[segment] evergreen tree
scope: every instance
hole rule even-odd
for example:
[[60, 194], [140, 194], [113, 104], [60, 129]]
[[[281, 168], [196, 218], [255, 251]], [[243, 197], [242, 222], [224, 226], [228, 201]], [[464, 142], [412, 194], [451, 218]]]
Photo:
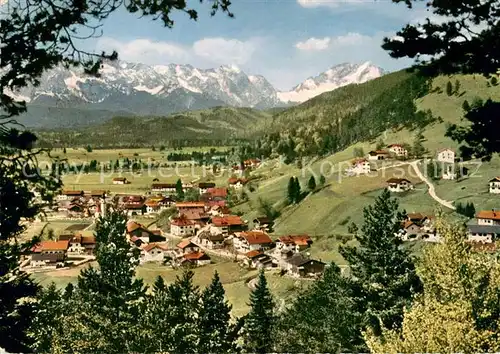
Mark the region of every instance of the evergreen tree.
[[455, 81], [455, 85], [454, 92], [457, 96], [458, 95], [460, 94], [460, 90], [461, 84], [460, 86], [460, 82], [458, 79]]
[[476, 212], [474, 204], [472, 202], [468, 202], [466, 207], [465, 214], [467, 216], [470, 218], [473, 218], [475, 216]]
[[300, 183], [297, 177], [294, 177], [294, 203], [298, 203], [301, 201], [302, 193]]
[[465, 100], [462, 105], [462, 109], [466, 112], [468, 112], [470, 109], [471, 108], [469, 102], [466, 100]]
[[452, 84], [449, 80], [446, 85], [446, 93], [449, 97], [450, 96], [453, 94], [453, 89]]
[[415, 158], [420, 158], [426, 153], [426, 149], [423, 145], [424, 137], [422, 131], [420, 130], [416, 135], [414, 141], [414, 143], [412, 149], [413, 154]]
[[381, 195], [377, 197], [373, 205], [364, 208], [364, 223], [355, 237], [360, 245], [356, 247], [350, 246], [340, 247], [340, 252], [347, 261], [352, 275], [352, 293], [358, 310], [363, 319], [363, 326], [360, 330], [370, 326], [376, 333], [380, 333], [380, 325], [386, 328], [399, 328], [402, 321], [404, 308], [410, 305], [413, 296], [421, 291], [421, 283], [416, 273], [414, 264], [409, 250], [402, 248], [402, 240], [396, 236], [399, 232], [404, 218], [404, 213], [399, 211], [397, 201], [392, 199], [388, 190], [384, 190]]
[[65, 146], [63, 149], [63, 154], [66, 154], [67, 152]]
[[225, 299], [225, 292], [217, 272], [215, 272], [211, 283], [202, 293], [200, 310], [198, 314], [198, 324], [199, 338], [198, 353], [234, 353], [236, 350], [236, 338], [231, 337], [232, 333], [230, 323], [231, 313], [231, 307]]
[[183, 200], [184, 200], [185, 195], [183, 185], [181, 179], [178, 179], [176, 183], [176, 192], [178, 200], [182, 201]]
[[296, 189], [295, 181], [294, 177], [290, 177], [287, 189], [287, 199], [290, 204], [295, 203], [296, 191], [295, 187]]
[[63, 323], [54, 326], [62, 325], [63, 330], [58, 337], [57, 349], [64, 352], [73, 351], [95, 351], [111, 353], [120, 353], [140, 350], [145, 345], [136, 339], [139, 331], [140, 316], [143, 312], [144, 299], [146, 295], [142, 280], [135, 278], [135, 268], [139, 262], [139, 249], [131, 246], [125, 237], [126, 225], [126, 217], [119, 212], [113, 211], [105, 217], [98, 220], [95, 231], [96, 244], [95, 253], [99, 268], [91, 267], [82, 270], [72, 296], [68, 301]]
[[308, 182], [308, 188], [310, 191], [314, 191], [316, 188], [316, 183], [315, 179], [313, 175], [312, 174]]
[[89, 153], [93, 151], [92, 147], [89, 145], [86, 146], [86, 151]]
[[343, 277], [338, 266], [332, 263], [326, 268], [322, 278], [315, 282], [305, 291], [296, 297], [291, 306], [280, 315], [274, 337], [277, 339], [276, 351], [292, 353], [329, 353], [358, 352], [363, 350], [363, 339], [359, 330], [359, 315], [355, 310], [355, 305], [349, 290], [348, 279]]
[[386, 145], [383, 140], [384, 139], [379, 139], [376, 146], [376, 150], [380, 150], [384, 149]]
[[320, 181], [319, 179], [320, 186], [324, 186], [326, 182], [326, 180], [325, 176], [321, 174], [320, 177]]
[[269, 353], [273, 351], [273, 341], [274, 339], [273, 332], [275, 324], [274, 303], [272, 296], [268, 288], [266, 279], [263, 269], [259, 274], [257, 283], [255, 288], [250, 295], [250, 305], [251, 309], [245, 319], [245, 323], [243, 329], [243, 346], [245, 352], [254, 353]]

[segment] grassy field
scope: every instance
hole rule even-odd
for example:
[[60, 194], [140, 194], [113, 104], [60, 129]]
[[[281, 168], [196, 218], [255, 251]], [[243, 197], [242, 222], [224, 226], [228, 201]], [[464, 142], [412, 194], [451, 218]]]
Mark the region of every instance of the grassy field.
[[[202, 288], [210, 284], [213, 275], [216, 270], [219, 274], [220, 278], [226, 291], [226, 297], [233, 307], [233, 316], [241, 316], [247, 313], [250, 290], [247, 285], [247, 281], [258, 274], [256, 270], [250, 271], [241, 267], [238, 263], [221, 259], [213, 259], [215, 262], [209, 265], [194, 269], [195, 276], [194, 279], [195, 284]], [[285, 277], [281, 277], [274, 272], [266, 274], [268, 280], [270, 289], [277, 300], [280, 303], [297, 291], [307, 285], [310, 281], [302, 281]], [[137, 276], [141, 278], [148, 284], [152, 284], [158, 276], [162, 276], [167, 283], [175, 281], [176, 277], [181, 274], [182, 270], [174, 270], [170, 268], [152, 263], [139, 266], [137, 270]], [[76, 282], [79, 273], [83, 266], [66, 270], [62, 270], [44, 273], [36, 273], [31, 276], [42, 285], [46, 286], [53, 282], [60, 287], [64, 287], [71, 282]]]

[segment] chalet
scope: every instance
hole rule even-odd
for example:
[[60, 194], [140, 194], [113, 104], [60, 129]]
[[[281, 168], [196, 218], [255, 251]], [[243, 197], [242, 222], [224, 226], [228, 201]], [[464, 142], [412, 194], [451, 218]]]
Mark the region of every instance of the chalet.
[[489, 181], [489, 193], [496, 194], [500, 194], [500, 177], [495, 177]]
[[253, 159], [248, 159], [243, 162], [244, 167], [249, 168], [255, 168], [259, 166], [261, 162], [259, 159], [251, 158]]
[[349, 175], [353, 175], [368, 174], [371, 172], [371, 166], [369, 161], [365, 159], [358, 159], [353, 161], [350, 167], [348, 168], [347, 172]]
[[297, 253], [309, 247], [313, 242], [311, 238], [307, 235], [290, 235], [288, 236], [283, 236], [279, 237], [276, 241], [276, 251], [278, 252], [287, 251], [291, 251]]
[[227, 234], [232, 233], [237, 231], [241, 231], [245, 228], [246, 224], [239, 216], [235, 215], [226, 215], [224, 216], [215, 216], [211, 218], [211, 225], [219, 230], [219, 232], [223, 234]]
[[168, 250], [167, 246], [156, 243], [150, 243], [145, 245], [141, 248], [140, 263], [155, 262], [163, 262], [164, 260], [165, 254]]
[[94, 236], [84, 236], [77, 234], [69, 241], [68, 254], [81, 255], [83, 254], [88, 255], [93, 255], [96, 245], [96, 241]]
[[316, 260], [310, 259], [302, 254], [301, 253], [297, 253], [287, 260], [285, 268], [292, 276], [301, 277], [315, 277], [320, 276], [323, 272], [326, 264], [320, 261]]
[[[228, 205], [227, 204], [226, 200], [209, 200], [205, 202], [206, 207], [211, 209], [210, 210], [211, 212], [214, 207], [218, 208], [221, 208], [221, 210], [229, 210], [226, 205]], [[227, 214], [231, 212], [229, 211], [227, 212], [224, 213]]]
[[154, 193], [175, 193], [176, 191], [176, 184], [174, 183], [153, 183], [151, 187], [151, 191]]
[[176, 202], [175, 205], [177, 209], [178, 209], [180, 213], [184, 210], [183, 209], [187, 210], [188, 209], [199, 209], [204, 210], [205, 208], [205, 204], [204, 202], [200, 202], [197, 201], [193, 202]]
[[408, 152], [406, 148], [403, 145], [399, 144], [392, 144], [387, 147], [389, 153], [397, 157], [406, 157], [408, 156]]
[[232, 188], [236, 189], [240, 189], [244, 187], [248, 182], [248, 180], [244, 178], [233, 178], [235, 177], [228, 179], [228, 185]]
[[40, 253], [43, 254], [61, 254], [66, 255], [67, 251], [69, 247], [69, 241], [65, 240], [60, 240], [58, 241], [42, 241], [40, 244]]
[[403, 239], [406, 240], [416, 240], [418, 236], [421, 232], [421, 227], [415, 223], [411, 221], [407, 221], [403, 222]]
[[210, 228], [204, 230], [199, 232], [193, 239], [196, 243], [203, 247], [210, 249], [219, 249], [224, 248], [225, 244], [224, 237], [222, 233], [216, 233], [218, 232], [213, 233], [210, 231], [215, 231]]
[[175, 236], [189, 236], [194, 235], [195, 231], [195, 221], [188, 219], [186, 216], [182, 215], [180, 217], [174, 218], [172, 219], [170, 223], [171, 229], [171, 234]]
[[476, 215], [476, 219], [471, 221], [467, 223], [468, 236], [468, 240], [471, 241], [490, 243], [496, 240], [500, 234], [500, 213], [494, 209], [492, 210], [487, 210], [479, 211]]
[[257, 230], [242, 232], [234, 234], [233, 243], [234, 248], [237, 252], [244, 253], [254, 250], [264, 250], [272, 248], [274, 244], [268, 234], [263, 231]]
[[122, 207], [127, 216], [132, 217], [130, 216], [144, 215], [146, 212], [146, 205], [143, 203], [139, 204], [126, 204], [122, 205]]
[[152, 237], [153, 239], [154, 232], [150, 230], [145, 226], [137, 222], [130, 220], [126, 224], [127, 234], [130, 239], [134, 236], [140, 239], [144, 242], [146, 243], [153, 242]]
[[206, 197], [210, 200], [226, 200], [227, 196], [228, 196], [228, 192], [227, 188], [219, 187], [221, 188], [208, 188], [204, 193]]
[[84, 191], [70, 190], [64, 190], [57, 198], [57, 200], [61, 201], [66, 200], [71, 200], [77, 198], [83, 197], [84, 195]]
[[195, 252], [193, 253], [183, 254], [181, 261], [181, 265], [186, 266], [201, 266], [212, 263], [211, 262], [211, 260], [209, 256], [202, 252]]
[[402, 178], [390, 178], [387, 182], [388, 186], [387, 187], [390, 192], [404, 192], [409, 190], [413, 188], [412, 182], [406, 179]]
[[261, 251], [259, 250], [252, 250], [254, 251], [250, 251], [245, 254], [245, 258], [243, 260], [243, 264], [248, 267], [255, 269], [268, 268], [272, 268], [274, 265], [272, 259]]
[[452, 149], [446, 148], [438, 151], [437, 154], [436, 160], [440, 162], [448, 163], [453, 164], [455, 161], [455, 153]]
[[182, 255], [190, 253], [196, 253], [200, 251], [200, 247], [191, 241], [191, 239], [185, 239], [178, 243], [177, 245], [176, 252], [178, 255]]
[[146, 208], [146, 213], [150, 214], [155, 213], [159, 213], [167, 209], [173, 205], [174, 204], [174, 200], [173, 199], [169, 197], [159, 196], [154, 196], [156, 197], [151, 197], [146, 200], [144, 204], [145, 204]]
[[267, 232], [268, 232], [272, 229], [273, 225], [273, 220], [265, 216], [260, 216], [262, 217], [258, 217], [253, 220], [253, 225], [254, 229], [261, 230]]
[[112, 183], [115, 184], [129, 184], [129, 180], [128, 182], [127, 178], [123, 177], [116, 177], [112, 179]]
[[204, 211], [204, 209], [191, 208], [189, 209], [181, 209], [179, 217], [183, 217], [194, 222], [197, 225], [203, 226], [204, 225], [209, 221], [210, 217], [210, 215]]
[[58, 253], [54, 254], [46, 254], [36, 253], [31, 256], [30, 265], [32, 267], [46, 267], [55, 268], [64, 267], [65, 263], [65, 254]]
[[390, 157], [390, 155], [388, 151], [382, 150], [376, 150], [374, 151], [370, 151], [368, 154], [368, 160], [384, 160]]
[[200, 182], [199, 184], [198, 182], [198, 187], [200, 194], [202, 194], [206, 193], [208, 189], [217, 187], [216, 186], [216, 184], [211, 182]]

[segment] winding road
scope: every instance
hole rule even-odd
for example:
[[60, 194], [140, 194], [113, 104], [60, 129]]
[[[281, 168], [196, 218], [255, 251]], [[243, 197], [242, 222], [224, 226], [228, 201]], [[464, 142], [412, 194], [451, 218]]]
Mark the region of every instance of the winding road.
[[410, 164], [415, 172], [419, 178], [427, 184], [428, 188], [428, 192], [431, 197], [436, 201], [442, 205], [450, 209], [454, 210], [456, 209], [451, 202], [442, 199], [437, 196], [435, 192], [435, 187], [432, 183], [427, 177], [423, 175], [418, 166], [418, 165], [421, 161], [422, 160], [418, 160], [410, 163]]

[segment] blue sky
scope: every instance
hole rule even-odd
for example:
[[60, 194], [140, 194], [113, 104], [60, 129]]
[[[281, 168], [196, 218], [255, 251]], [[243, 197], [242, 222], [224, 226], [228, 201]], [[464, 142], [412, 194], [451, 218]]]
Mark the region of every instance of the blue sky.
[[175, 25], [173, 29], [163, 28], [160, 22], [128, 14], [124, 9], [112, 15], [104, 24], [102, 37], [92, 40], [84, 45], [96, 50], [117, 50], [122, 60], [152, 64], [190, 64], [204, 69], [226, 64], [235, 64], [247, 73], [264, 75], [277, 89], [287, 90], [311, 76], [327, 70], [331, 66], [344, 62], [362, 62], [369, 61], [387, 70], [395, 70], [409, 65], [409, 61], [392, 59], [380, 47], [383, 36], [391, 36], [406, 23], [422, 20], [427, 15], [423, 9], [407, 10], [404, 4], [394, 4], [386, 0], [235, 0], [231, 8], [236, 17], [232, 19], [220, 14], [210, 18], [208, 4], [199, 5], [197, 1], [189, 1], [199, 12], [199, 21], [193, 22], [183, 13], [174, 14]]

